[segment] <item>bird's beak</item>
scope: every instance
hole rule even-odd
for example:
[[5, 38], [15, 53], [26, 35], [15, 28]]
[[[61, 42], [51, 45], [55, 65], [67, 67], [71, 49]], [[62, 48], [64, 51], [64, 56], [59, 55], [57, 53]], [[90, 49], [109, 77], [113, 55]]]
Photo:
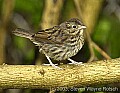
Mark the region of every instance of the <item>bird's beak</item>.
[[83, 25], [79, 27], [80, 30], [83, 29], [87, 28], [85, 27], [87, 26]]
[[83, 25], [82, 27], [81, 25], [81, 29], [85, 29], [87, 27]]

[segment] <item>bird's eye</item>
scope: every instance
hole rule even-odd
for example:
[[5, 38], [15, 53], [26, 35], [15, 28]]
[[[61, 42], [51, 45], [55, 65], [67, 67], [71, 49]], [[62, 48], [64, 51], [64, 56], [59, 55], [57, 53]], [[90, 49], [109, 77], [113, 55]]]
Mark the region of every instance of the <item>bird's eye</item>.
[[78, 27], [74, 25], [71, 27], [76, 28]]

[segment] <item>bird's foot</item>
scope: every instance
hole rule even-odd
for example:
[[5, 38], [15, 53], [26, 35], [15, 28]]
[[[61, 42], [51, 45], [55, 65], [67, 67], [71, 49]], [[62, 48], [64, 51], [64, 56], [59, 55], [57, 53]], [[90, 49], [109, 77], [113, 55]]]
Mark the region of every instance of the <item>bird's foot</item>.
[[[41, 64], [47, 66], [51, 66], [51, 64]], [[54, 64], [56, 66], [59, 64]]]
[[82, 63], [84, 62], [77, 62], [69, 58], [68, 60], [72, 63], [67, 63], [69, 64], [80, 65], [84, 65]]
[[57, 69], [63, 69], [57, 66], [59, 64], [42, 64], [46, 66], [51, 66]]

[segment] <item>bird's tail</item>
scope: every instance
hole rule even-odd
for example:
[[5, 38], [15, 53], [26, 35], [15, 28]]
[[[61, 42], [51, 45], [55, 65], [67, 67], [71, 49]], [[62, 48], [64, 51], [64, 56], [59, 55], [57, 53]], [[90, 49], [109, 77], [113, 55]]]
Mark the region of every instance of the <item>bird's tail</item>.
[[26, 30], [21, 28], [18, 28], [16, 29], [12, 32], [13, 34], [18, 36], [23, 37], [30, 39], [32, 39], [32, 35], [34, 34]]

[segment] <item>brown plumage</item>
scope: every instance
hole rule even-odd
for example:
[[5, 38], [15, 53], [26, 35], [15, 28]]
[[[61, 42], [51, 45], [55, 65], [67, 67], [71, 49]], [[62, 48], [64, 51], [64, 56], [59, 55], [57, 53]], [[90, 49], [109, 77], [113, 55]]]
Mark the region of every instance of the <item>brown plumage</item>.
[[[51, 61], [50, 58], [52, 58], [56, 60], [65, 60], [67, 59], [71, 61], [71, 59], [72, 61], [73, 64], [74, 62], [71, 58], [70, 60], [70, 56], [71, 57], [77, 54], [80, 49], [81, 49], [84, 44], [84, 39], [83, 32], [84, 28], [86, 28], [80, 20], [76, 18], [72, 18], [74, 19], [71, 19], [65, 22], [51, 28], [39, 31], [38, 32], [34, 34], [35, 33], [31, 33], [23, 29], [19, 28], [17, 28], [14, 32], [13, 30], [13, 34], [30, 39], [32, 42], [38, 46], [39, 46], [40, 52], [43, 52], [46, 56], [49, 61], [49, 62]], [[53, 64], [49, 63], [51, 64], [53, 67]], [[54, 67], [56, 67], [55, 64]]]

